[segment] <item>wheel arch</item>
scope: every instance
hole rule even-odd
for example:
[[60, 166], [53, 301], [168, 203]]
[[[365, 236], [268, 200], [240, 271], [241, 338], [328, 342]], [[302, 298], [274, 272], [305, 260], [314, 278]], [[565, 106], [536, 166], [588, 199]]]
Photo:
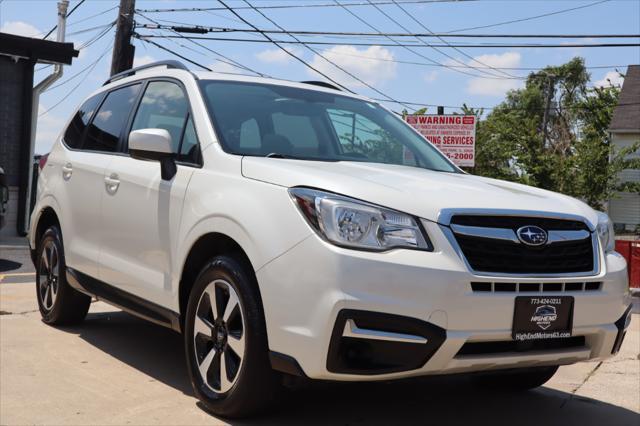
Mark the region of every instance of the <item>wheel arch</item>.
[[46, 229], [53, 225], [57, 225], [61, 228], [61, 223], [58, 214], [52, 206], [46, 206], [40, 209], [33, 231], [33, 244], [30, 250], [31, 258], [35, 266], [35, 258], [37, 250], [37, 247]]
[[[260, 293], [255, 274], [255, 270], [247, 253], [237, 241], [231, 237], [223, 233], [217, 232], [210, 232], [199, 237], [192, 245], [184, 262], [179, 283], [179, 304], [181, 323], [183, 323], [190, 292], [198, 275], [207, 262], [216, 256], [223, 255], [228, 255], [233, 257], [245, 266], [253, 279], [260, 296]], [[258, 301], [262, 306], [262, 300]]]

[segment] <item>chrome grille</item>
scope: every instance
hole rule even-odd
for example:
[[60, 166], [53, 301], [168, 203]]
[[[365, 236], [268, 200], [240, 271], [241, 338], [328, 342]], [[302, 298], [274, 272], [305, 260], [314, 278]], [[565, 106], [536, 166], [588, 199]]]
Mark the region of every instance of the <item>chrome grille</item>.
[[[585, 276], [596, 271], [596, 238], [587, 225], [583, 221], [543, 217], [453, 214], [450, 220], [449, 228], [462, 254], [473, 272], [518, 275], [541, 276], [572, 274]], [[527, 226], [538, 226], [548, 233], [548, 242], [540, 247], [529, 246], [520, 242], [516, 234], [518, 229]]]

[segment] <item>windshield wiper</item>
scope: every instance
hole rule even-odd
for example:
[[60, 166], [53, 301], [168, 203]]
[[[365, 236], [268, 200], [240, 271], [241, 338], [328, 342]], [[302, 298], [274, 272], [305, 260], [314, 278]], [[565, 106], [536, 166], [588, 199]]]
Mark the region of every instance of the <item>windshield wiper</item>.
[[265, 158], [291, 159], [306, 161], [332, 162], [336, 162], [340, 161], [339, 159], [327, 158], [306, 157], [287, 154], [277, 153], [278, 152], [273, 152], [266, 155]]
[[279, 153], [275, 152], [273, 152], [268, 154], [264, 157], [269, 158], [289, 159], [293, 159], [304, 160], [305, 158], [300, 157], [292, 155]]

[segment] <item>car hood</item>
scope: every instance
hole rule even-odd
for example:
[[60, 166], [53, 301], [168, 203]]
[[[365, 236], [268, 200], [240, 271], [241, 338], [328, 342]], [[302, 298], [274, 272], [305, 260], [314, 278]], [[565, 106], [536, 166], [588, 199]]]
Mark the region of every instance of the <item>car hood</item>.
[[577, 215], [587, 219], [592, 225], [597, 223], [597, 213], [583, 202], [568, 196], [524, 185], [466, 174], [440, 172], [414, 167], [373, 163], [355, 162], [325, 162], [257, 157], [244, 157], [242, 161], [242, 172], [245, 177], [287, 187], [301, 186], [310, 187], [340, 194], [401, 211], [432, 221], [437, 221], [441, 211], [445, 209], [471, 209], [514, 210], [559, 213]]

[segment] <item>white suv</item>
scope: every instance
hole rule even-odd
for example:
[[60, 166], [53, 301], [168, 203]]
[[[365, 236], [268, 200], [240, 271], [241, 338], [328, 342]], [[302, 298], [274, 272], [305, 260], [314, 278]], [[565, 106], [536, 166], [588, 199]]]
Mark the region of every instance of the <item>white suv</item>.
[[536, 188], [465, 174], [398, 117], [375, 102], [316, 82], [295, 82], [190, 71], [175, 60], [139, 67], [113, 77], [83, 103], [41, 164], [37, 201], [31, 221], [30, 242], [37, 271], [37, 298], [45, 324], [70, 324], [84, 319], [92, 296], [183, 334], [188, 370], [196, 394], [214, 414], [233, 417], [247, 415], [266, 405], [284, 375], [339, 381], [385, 380], [432, 374], [470, 372], [477, 383], [525, 390], [545, 383], [561, 365], [609, 357], [618, 351], [631, 317], [626, 263], [615, 251], [610, 219], [572, 198]]

